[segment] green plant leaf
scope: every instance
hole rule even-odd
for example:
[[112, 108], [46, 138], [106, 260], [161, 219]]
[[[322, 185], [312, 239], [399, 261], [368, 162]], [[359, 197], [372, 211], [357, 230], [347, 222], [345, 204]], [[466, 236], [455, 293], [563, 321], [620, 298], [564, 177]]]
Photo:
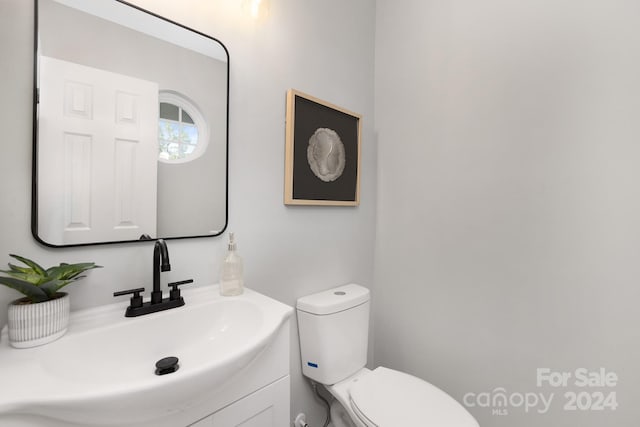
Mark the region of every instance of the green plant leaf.
[[32, 273], [35, 271], [31, 268], [17, 266], [11, 263], [8, 263], [9, 266], [12, 271], [24, 273]]
[[45, 269], [35, 262], [29, 259], [14, 254], [10, 254], [10, 256], [20, 261], [26, 265], [30, 267], [38, 274], [42, 276], [46, 276], [46, 272]]
[[52, 298], [58, 290], [70, 283], [70, 281], [55, 279], [51, 280], [46, 282], [40, 285], [39, 288], [40, 289], [47, 294], [48, 299]]
[[49, 299], [49, 295], [44, 290], [37, 286], [29, 282], [15, 278], [9, 277], [0, 277], [0, 283], [14, 289], [23, 294], [27, 297], [33, 302], [40, 302], [45, 301]]
[[80, 277], [76, 277], [85, 271], [95, 268], [99, 268], [102, 266], [96, 266], [95, 263], [85, 263], [69, 264], [63, 263], [58, 266], [49, 268], [47, 271], [47, 275], [50, 279], [75, 280]]
[[31, 269], [24, 269], [29, 271], [24, 273], [22, 272], [11, 270], [0, 270], [0, 272], [4, 273], [16, 278], [27, 281], [31, 283], [36, 285], [42, 281], [42, 276], [38, 275]]

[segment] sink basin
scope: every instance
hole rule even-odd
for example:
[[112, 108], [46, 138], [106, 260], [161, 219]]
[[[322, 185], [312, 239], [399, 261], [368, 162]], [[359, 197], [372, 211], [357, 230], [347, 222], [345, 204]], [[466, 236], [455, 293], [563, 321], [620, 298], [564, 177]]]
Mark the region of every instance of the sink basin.
[[[240, 372], [265, 349], [292, 313], [292, 308], [248, 289], [239, 297], [220, 297], [217, 285], [182, 290], [186, 306], [133, 318], [124, 318], [126, 302], [73, 312], [68, 332], [56, 342], [29, 349], [15, 349], [9, 346], [5, 327], [0, 344], [0, 376], [4, 385], [0, 390], [0, 425], [3, 414], [29, 414], [81, 425], [122, 425], [135, 422], [146, 422], [184, 410], [207, 394], [219, 389]], [[155, 362], [167, 356], [179, 357], [179, 368], [175, 373], [159, 376], [155, 374]]]

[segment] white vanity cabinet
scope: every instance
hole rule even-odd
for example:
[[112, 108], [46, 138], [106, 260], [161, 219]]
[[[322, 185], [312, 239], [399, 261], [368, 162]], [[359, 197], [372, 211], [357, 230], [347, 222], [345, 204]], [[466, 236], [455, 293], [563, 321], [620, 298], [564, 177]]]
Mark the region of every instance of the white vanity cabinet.
[[170, 417], [157, 424], [153, 427], [174, 427], [178, 426], [201, 427], [285, 427], [290, 425], [290, 381], [289, 368], [290, 334], [289, 319], [277, 332], [277, 336], [256, 358], [225, 386], [214, 392], [200, 404], [176, 417]]
[[192, 427], [281, 427], [289, 425], [290, 393], [290, 380], [287, 376], [251, 394], [190, 426]]
[[[0, 377], [6, 386], [0, 387], [0, 426], [16, 427], [272, 427], [290, 426], [290, 320], [293, 308], [248, 289], [238, 297], [220, 297], [217, 286], [184, 290], [186, 305], [180, 308], [127, 319], [124, 314], [127, 302], [72, 313], [70, 327], [65, 336], [50, 344], [30, 349], [12, 349], [6, 341], [6, 329], [0, 342]], [[155, 375], [153, 368], [159, 356], [174, 355], [179, 358], [179, 369], [167, 375]]]

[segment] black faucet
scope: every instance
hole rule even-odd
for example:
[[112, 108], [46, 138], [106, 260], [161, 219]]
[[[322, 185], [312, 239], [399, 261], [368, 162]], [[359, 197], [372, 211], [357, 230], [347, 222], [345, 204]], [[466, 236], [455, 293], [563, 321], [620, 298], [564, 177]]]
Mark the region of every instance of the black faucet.
[[139, 293], [144, 292], [144, 288], [130, 289], [113, 293], [114, 297], [129, 294], [134, 294], [131, 298], [129, 307], [127, 307], [125, 317], [133, 317], [183, 306], [185, 303], [178, 288], [181, 285], [194, 282], [192, 279], [167, 284], [171, 289], [168, 298], [163, 298], [163, 295], [160, 284], [160, 273], [171, 270], [166, 242], [162, 239], [157, 239], [154, 246], [153, 259], [153, 289], [151, 293], [150, 301], [143, 302], [143, 298]]
[[153, 289], [151, 293], [151, 304], [157, 304], [162, 302], [163, 296], [160, 287], [160, 273], [163, 272], [170, 271], [171, 269], [166, 242], [162, 239], [157, 239], [155, 243], [153, 255]]

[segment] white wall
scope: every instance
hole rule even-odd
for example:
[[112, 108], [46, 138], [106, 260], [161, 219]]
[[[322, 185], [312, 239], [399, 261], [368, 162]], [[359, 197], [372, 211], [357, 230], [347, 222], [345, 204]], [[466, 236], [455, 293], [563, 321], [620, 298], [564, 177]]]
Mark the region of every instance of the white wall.
[[[226, 44], [231, 57], [230, 140], [230, 183], [229, 230], [235, 230], [245, 262], [247, 286], [293, 306], [297, 297], [348, 282], [372, 283], [375, 217], [376, 153], [373, 128], [374, 3], [369, 0], [306, 2], [291, 0], [273, 0], [269, 19], [255, 22], [240, 12], [240, 2], [228, 0], [190, 0], [180, 1], [137, 0], [136, 4], [218, 38]], [[152, 245], [148, 243], [65, 249], [49, 249], [38, 245], [30, 235], [31, 138], [33, 34], [31, 2], [20, 0], [0, 0], [0, 56], [2, 63], [0, 118], [2, 133], [0, 163], [0, 265], [9, 262], [8, 252], [22, 254], [47, 264], [93, 260], [106, 268], [91, 272], [87, 280], [69, 287], [74, 309], [108, 303], [114, 290], [144, 285], [148, 287], [151, 280]], [[290, 88], [295, 88], [362, 114], [364, 126], [362, 160], [361, 206], [357, 208], [284, 207], [283, 202], [285, 92]], [[164, 275], [163, 281], [194, 278], [199, 286], [215, 282], [225, 249], [226, 234], [221, 238], [172, 241], [168, 243], [173, 271]], [[292, 412], [306, 411], [313, 426], [320, 424], [324, 414], [301, 377], [297, 333], [295, 326], [292, 347]], [[0, 291], [0, 326], [6, 322], [6, 303], [19, 295], [2, 287]]]
[[[549, 414], [524, 413], [523, 408], [509, 408], [509, 415], [493, 416], [488, 408], [470, 408], [482, 426], [635, 426], [640, 418], [638, 399], [640, 338], [640, 167], [640, 49], [640, 3], [627, 1], [567, 0], [481, 1], [377, 0], [375, 126], [379, 144], [378, 207], [375, 285], [375, 363], [407, 370], [434, 382], [459, 399], [467, 392], [489, 392], [501, 386], [509, 393], [556, 392]], [[540, 366], [568, 372], [583, 367], [593, 370], [603, 367], [619, 376], [617, 388], [536, 388], [536, 371]], [[564, 411], [565, 391], [616, 391], [619, 408], [615, 411]]]

